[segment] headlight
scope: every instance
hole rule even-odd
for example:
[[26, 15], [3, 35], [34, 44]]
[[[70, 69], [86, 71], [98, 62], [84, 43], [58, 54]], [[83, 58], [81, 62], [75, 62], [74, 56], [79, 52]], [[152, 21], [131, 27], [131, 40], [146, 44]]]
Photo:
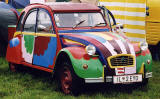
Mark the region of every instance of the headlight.
[[148, 43], [146, 42], [141, 42], [140, 45], [140, 49], [143, 51], [148, 49]]
[[94, 45], [87, 45], [89, 46], [85, 46], [87, 47], [85, 48], [88, 55], [94, 55], [96, 53], [96, 49]]

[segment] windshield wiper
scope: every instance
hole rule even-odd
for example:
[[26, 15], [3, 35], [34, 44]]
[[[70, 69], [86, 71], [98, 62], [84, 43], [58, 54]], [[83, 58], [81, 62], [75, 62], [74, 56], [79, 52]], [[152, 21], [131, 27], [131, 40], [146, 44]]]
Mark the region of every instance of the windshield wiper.
[[92, 28], [100, 25], [107, 24], [105, 23], [100, 23], [93, 25]]
[[75, 28], [84, 22], [86, 21], [84, 20], [81, 21], [71, 28], [75, 29], [73, 28]]

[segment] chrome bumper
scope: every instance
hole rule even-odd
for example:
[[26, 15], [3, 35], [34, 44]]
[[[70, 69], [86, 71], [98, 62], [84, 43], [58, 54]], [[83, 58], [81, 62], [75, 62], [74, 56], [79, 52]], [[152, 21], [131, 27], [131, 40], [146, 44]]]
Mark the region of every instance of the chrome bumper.
[[[85, 83], [100, 83], [104, 82], [104, 78], [102, 77], [98, 77], [100, 78], [85, 78]], [[106, 76], [106, 82], [112, 82], [112, 76]]]
[[[85, 83], [104, 83], [104, 79], [103, 77], [98, 77], [100, 78], [85, 78]], [[106, 81], [105, 82], [113, 82], [113, 76], [106, 76]], [[145, 73], [145, 78], [151, 78], [152, 76], [152, 72], [149, 72]]]

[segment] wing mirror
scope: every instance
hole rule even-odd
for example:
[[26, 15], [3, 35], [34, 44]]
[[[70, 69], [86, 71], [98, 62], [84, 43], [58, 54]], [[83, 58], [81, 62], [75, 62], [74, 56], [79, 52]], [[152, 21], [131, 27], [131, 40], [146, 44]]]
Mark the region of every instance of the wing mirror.
[[124, 33], [124, 25], [122, 24], [117, 24], [116, 26], [115, 24], [114, 30], [115, 32], [119, 32]]

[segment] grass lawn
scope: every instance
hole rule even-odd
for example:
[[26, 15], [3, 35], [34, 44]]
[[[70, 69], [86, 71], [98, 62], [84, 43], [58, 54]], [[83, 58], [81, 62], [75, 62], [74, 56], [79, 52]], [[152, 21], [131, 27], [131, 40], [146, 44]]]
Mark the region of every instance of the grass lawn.
[[32, 71], [28, 69], [27, 70], [26, 72], [20, 72], [16, 73], [10, 72], [8, 68], [8, 64], [5, 60], [4, 58], [0, 58], [0, 99], [160, 99], [160, 62], [153, 62], [153, 76], [154, 77], [149, 80], [149, 84], [145, 87], [124, 85], [115, 86], [111, 85], [99, 86], [101, 85], [90, 85], [86, 86], [85, 91], [81, 95], [74, 97], [76, 96], [65, 95], [59, 91], [59, 90], [56, 83], [52, 78], [50, 74], [39, 72], [41, 71]]

